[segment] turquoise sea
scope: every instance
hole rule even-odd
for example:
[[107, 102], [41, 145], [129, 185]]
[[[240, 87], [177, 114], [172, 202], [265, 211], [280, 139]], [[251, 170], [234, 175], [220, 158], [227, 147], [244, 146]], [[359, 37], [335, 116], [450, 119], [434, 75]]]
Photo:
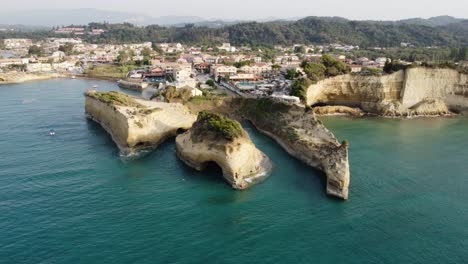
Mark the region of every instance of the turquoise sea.
[[[172, 139], [147, 156], [136, 160], [123, 160], [111, 139], [101, 127], [85, 119], [83, 91], [97, 84], [99, 90], [119, 90], [114, 83], [85, 80], [52, 80], [0, 86], [0, 263], [397, 263], [468, 263], [468, 121], [467, 117], [400, 120], [374, 118], [354, 119], [335, 117], [322, 119], [340, 140], [347, 139], [350, 143], [351, 180], [350, 201], [344, 202], [327, 197], [325, 193], [323, 175], [292, 158], [270, 139], [260, 134], [247, 123], [246, 127], [256, 145], [271, 158], [275, 165], [272, 175], [265, 182], [246, 191], [235, 191], [223, 181], [219, 171], [195, 172], [177, 159]], [[56, 131], [55, 138], [48, 135], [50, 128]]]

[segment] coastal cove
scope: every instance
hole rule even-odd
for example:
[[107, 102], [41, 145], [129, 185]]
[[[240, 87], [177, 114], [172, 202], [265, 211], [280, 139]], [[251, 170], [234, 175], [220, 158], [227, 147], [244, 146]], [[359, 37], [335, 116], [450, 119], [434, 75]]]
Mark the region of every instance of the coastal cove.
[[[324, 175], [288, 155], [276, 142], [257, 131], [248, 123], [242, 124], [257, 147], [271, 159], [274, 167], [269, 179], [245, 191], [235, 191], [223, 180], [219, 170], [194, 171], [177, 158], [174, 139], [169, 140], [141, 159], [122, 159], [111, 137], [97, 124], [85, 118], [83, 92], [97, 84], [99, 91], [120, 90], [115, 83], [80, 79], [53, 79], [42, 81], [0, 86], [0, 140], [3, 154], [0, 169], [0, 262], [11, 263], [129, 263], [187, 263], [200, 262], [247, 263], [254, 258], [263, 263], [460, 263], [468, 258], [467, 198], [468, 117], [399, 119], [331, 117], [319, 117], [338, 139], [350, 141], [349, 156], [352, 177], [349, 202], [341, 202], [326, 196]], [[47, 136], [51, 128], [58, 134], [54, 137]]]

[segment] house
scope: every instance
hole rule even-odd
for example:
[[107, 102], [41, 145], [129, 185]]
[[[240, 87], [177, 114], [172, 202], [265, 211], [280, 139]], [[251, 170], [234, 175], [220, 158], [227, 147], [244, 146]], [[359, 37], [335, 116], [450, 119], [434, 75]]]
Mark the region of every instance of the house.
[[53, 70], [52, 65], [53, 64], [47, 63], [31, 63], [27, 65], [27, 71], [30, 72], [49, 72]]
[[173, 78], [174, 81], [173, 84], [176, 88], [188, 87], [195, 88], [196, 86], [196, 80], [193, 78], [191, 66], [190, 64], [186, 65], [187, 64], [173, 64], [167, 65], [166, 63], [166, 75], [172, 74]]
[[356, 73], [361, 72], [362, 70], [362, 66], [360, 65], [350, 65], [351, 71], [351, 72]]
[[9, 58], [11, 59], [0, 59], [0, 68], [1, 68], [13, 65], [22, 65], [27, 64], [29, 63], [29, 59], [15, 59]]
[[272, 71], [272, 67], [271, 64], [261, 63], [256, 63], [258, 64], [250, 65], [246, 65], [241, 67], [240, 69], [242, 72], [256, 74], [260, 75], [269, 73]]
[[55, 34], [69, 34], [80, 35], [84, 35], [85, 33], [85, 28], [81, 27], [63, 27], [54, 31]]
[[223, 43], [222, 46], [218, 47], [219, 50], [223, 50], [229, 52], [236, 52], [236, 48], [229, 43]]
[[195, 64], [194, 68], [200, 73], [209, 73], [210, 69], [210, 66], [212, 66], [208, 63], [201, 63], [199, 64]]
[[386, 60], [390, 60], [388, 58], [384, 57], [380, 57], [376, 59], [375, 58], [375, 63], [379, 64], [381, 67], [384, 67], [386, 62], [388, 61]]
[[4, 45], [6, 49], [26, 49], [33, 45], [33, 43], [31, 39], [4, 39]]
[[211, 68], [211, 74], [215, 76], [215, 78], [218, 78], [220, 76], [229, 76], [233, 75], [237, 73], [237, 68], [233, 66], [221, 65], [213, 65]]
[[290, 96], [282, 94], [273, 93], [271, 96], [272, 99], [282, 102], [289, 103], [300, 103], [300, 98], [295, 96]]
[[256, 81], [260, 79], [259, 77], [254, 74], [248, 73], [238, 73], [240, 74], [236, 74], [229, 77], [229, 80], [236, 82], [245, 82]]

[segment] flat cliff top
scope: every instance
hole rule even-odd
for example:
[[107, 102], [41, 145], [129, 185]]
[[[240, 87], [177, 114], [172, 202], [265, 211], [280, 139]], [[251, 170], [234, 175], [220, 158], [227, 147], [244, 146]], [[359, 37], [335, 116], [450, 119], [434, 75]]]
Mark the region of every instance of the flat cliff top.
[[132, 107], [139, 108], [144, 108], [145, 106], [139, 103], [135, 98], [120, 92], [113, 91], [109, 92], [101, 92], [91, 91], [86, 93], [86, 96], [93, 98], [109, 105], [116, 106]]

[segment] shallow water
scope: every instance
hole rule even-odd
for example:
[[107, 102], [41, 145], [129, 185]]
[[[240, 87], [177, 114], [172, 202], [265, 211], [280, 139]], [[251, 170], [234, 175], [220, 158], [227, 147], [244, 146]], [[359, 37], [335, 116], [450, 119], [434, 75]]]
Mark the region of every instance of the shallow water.
[[[468, 176], [468, 120], [464, 118], [444, 118], [399, 120], [374, 118], [352, 119], [337, 117], [322, 118], [340, 140], [347, 139], [350, 143], [351, 180], [350, 201], [342, 202], [325, 196], [323, 175], [292, 158], [270, 139], [260, 134], [250, 126], [246, 127], [253, 140], [275, 163], [273, 173], [266, 181], [246, 191], [234, 191], [223, 181], [219, 170], [198, 173], [179, 161], [175, 154], [174, 140], [170, 140], [145, 157], [135, 160], [122, 160], [111, 139], [101, 127], [85, 119], [83, 91], [97, 84], [100, 90], [119, 90], [114, 83], [85, 80], [49, 80], [0, 87], [0, 263], [344, 263], [464, 263], [468, 257]], [[47, 134], [53, 128], [57, 134], [54, 138]]]

